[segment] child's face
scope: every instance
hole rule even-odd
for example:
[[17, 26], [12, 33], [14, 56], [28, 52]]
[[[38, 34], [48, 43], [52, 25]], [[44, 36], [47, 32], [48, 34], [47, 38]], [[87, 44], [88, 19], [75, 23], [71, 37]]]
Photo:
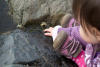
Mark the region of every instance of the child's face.
[[80, 35], [83, 39], [84, 40], [89, 43], [95, 44], [99, 42], [100, 42], [100, 32], [97, 30], [95, 29], [97, 28], [90, 28], [96, 31], [94, 32], [92, 33], [97, 33], [95, 35], [91, 34], [91, 33], [87, 28], [85, 33], [85, 31], [84, 31], [82, 27], [80, 27]]

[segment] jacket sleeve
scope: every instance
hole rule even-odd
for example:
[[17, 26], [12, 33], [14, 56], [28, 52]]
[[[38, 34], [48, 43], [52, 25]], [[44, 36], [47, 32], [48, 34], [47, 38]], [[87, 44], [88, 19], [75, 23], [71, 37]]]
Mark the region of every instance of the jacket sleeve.
[[80, 26], [76, 26], [74, 27], [63, 28], [59, 28], [58, 31], [59, 32], [63, 30], [64, 31], [68, 34], [68, 36], [72, 37], [79, 41], [81, 44], [84, 51], [86, 47], [86, 46], [88, 43], [81, 38], [83, 37], [81, 37], [79, 32]]
[[64, 44], [61, 48], [61, 53], [67, 57], [68, 58], [77, 57], [81, 51], [82, 50], [82, 46], [79, 41], [72, 37], [68, 37]]
[[[58, 33], [56, 38], [56, 40], [54, 40], [54, 45], [59, 46], [59, 45], [62, 46], [60, 47], [59, 48], [57, 47], [58, 50], [57, 51], [60, 51], [63, 55], [66, 55], [66, 57], [71, 58], [71, 57], [77, 57], [81, 51], [82, 48], [82, 46], [78, 40], [71, 36], [71, 28], [60, 28], [58, 29]], [[62, 33], [65, 35], [64, 32], [66, 33], [66, 36], [65, 37], [62, 35]], [[59, 44], [58, 43], [57, 41], [59, 40]], [[62, 36], [63, 38], [60, 37]], [[65, 31], [63, 32], [63, 31]], [[65, 37], [67, 37], [65, 38]], [[62, 43], [62, 42], [64, 42]], [[62, 33], [61, 33], [62, 32]], [[61, 35], [60, 34], [61, 34]], [[59, 38], [60, 38], [60, 39]], [[64, 39], [63, 38], [64, 38]], [[61, 42], [61, 43], [60, 42]], [[55, 43], [56, 43], [56, 44]], [[60, 49], [59, 49], [60, 48]]]

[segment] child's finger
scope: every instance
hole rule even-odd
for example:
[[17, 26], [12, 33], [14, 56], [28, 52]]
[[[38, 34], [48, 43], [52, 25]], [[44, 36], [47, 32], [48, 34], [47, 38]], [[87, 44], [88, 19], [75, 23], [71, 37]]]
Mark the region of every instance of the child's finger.
[[44, 31], [45, 32], [49, 30], [47, 29], [46, 29], [42, 31]]
[[45, 36], [52, 36], [52, 34], [50, 33], [44, 33]]
[[49, 28], [44, 30], [45, 31], [50, 31], [54, 28], [52, 27]]
[[44, 32], [50, 32], [50, 29], [45, 29]]

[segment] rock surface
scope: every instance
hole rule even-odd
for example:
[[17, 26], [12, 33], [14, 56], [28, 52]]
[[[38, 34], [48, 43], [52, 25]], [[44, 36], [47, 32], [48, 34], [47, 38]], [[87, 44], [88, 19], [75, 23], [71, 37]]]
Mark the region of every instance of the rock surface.
[[[27, 27], [27, 26], [21, 30], [13, 28], [16, 29], [10, 33], [10, 30], [8, 29], [8, 32], [2, 33], [0, 35], [0, 67], [76, 67], [78, 66], [71, 61], [62, 56], [55, 52], [52, 46], [52, 39], [49, 37], [44, 36], [42, 29], [40, 26], [40, 23], [43, 21], [49, 22], [49, 24], [55, 24], [59, 19], [64, 14], [71, 11], [71, 1], [73, 0], [5, 0], [7, 2], [8, 2], [10, 8], [10, 12], [12, 16], [14, 21], [21, 27], [21, 25], [27, 25], [27, 23], [32, 23], [34, 24]], [[12, 28], [11, 29], [17, 25], [15, 25], [12, 24], [12, 19], [11, 18], [9, 19], [8, 12], [8, 9], [7, 4], [5, 5], [4, 0], [1, 0], [0, 1], [2, 3], [1, 5], [0, 3], [1, 7], [0, 9], [2, 13], [0, 13], [2, 20], [0, 23], [0, 28], [5, 31], [4, 27], [7, 26], [6, 28], [10, 28]], [[8, 21], [4, 19], [8, 19], [11, 21], [11, 23], [7, 22]], [[3, 6], [5, 7], [6, 5], [6, 8], [2, 8]], [[6, 18], [4, 18], [2, 17], [5, 17], [6, 15]], [[4, 22], [6, 21], [7, 23]], [[3, 10], [5, 11], [2, 11]]]
[[35, 22], [33, 21], [37, 21], [41, 20], [39, 21], [44, 21], [48, 18], [50, 19], [46, 21], [48, 21], [48, 22], [54, 25], [54, 24], [58, 23], [60, 18], [65, 14], [68, 12], [72, 12], [71, 11], [72, 0], [5, 0], [8, 2], [10, 9], [11, 14], [15, 22], [17, 22], [17, 24], [22, 25], [26, 25], [24, 24], [28, 23], [28, 21], [32, 20], [33, 24]]
[[[67, 67], [67, 63], [63, 60], [61, 60], [61, 57], [53, 50], [52, 45], [52, 41], [48, 39], [50, 38], [44, 36], [42, 32], [43, 31], [36, 31], [32, 32], [32, 36], [31, 33], [22, 31], [18, 29], [8, 34], [4, 34], [0, 35], [0, 66], [3, 67], [32, 67], [30, 66], [34, 67], [38, 67], [36, 66], [41, 67]], [[71, 61], [70, 64], [72, 64]]]
[[16, 24], [14, 23], [13, 22], [12, 17], [11, 19], [11, 15], [10, 17], [8, 13], [9, 9], [7, 3], [6, 4], [5, 0], [0, 0], [0, 33], [2, 33], [13, 30], [16, 28]]

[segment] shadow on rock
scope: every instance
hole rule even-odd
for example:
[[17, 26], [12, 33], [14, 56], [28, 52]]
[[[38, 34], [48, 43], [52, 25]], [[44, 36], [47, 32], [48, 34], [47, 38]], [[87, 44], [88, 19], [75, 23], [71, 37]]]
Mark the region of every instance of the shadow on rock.
[[[44, 36], [42, 31], [39, 31], [37, 30], [31, 33], [22, 31], [23, 30], [16, 29], [16, 30], [8, 34], [2, 34], [0, 37], [0, 66], [3, 67], [69, 67], [65, 60], [66, 59], [64, 59], [58, 54], [54, 51], [52, 46], [52, 42], [51, 38], [46, 37]], [[68, 59], [67, 62], [69, 63]]]

